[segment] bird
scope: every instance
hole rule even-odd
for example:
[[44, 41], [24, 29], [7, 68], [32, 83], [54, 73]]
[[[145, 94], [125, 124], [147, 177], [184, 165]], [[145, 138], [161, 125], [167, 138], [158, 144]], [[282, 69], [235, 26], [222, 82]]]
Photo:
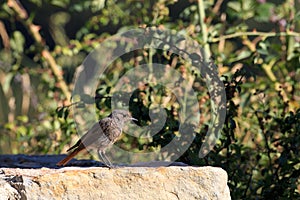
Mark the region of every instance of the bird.
[[70, 152], [67, 156], [56, 164], [58, 166], [64, 166], [76, 155], [83, 150], [90, 148], [96, 148], [98, 153], [99, 158], [103, 161], [106, 166], [113, 169], [114, 165], [110, 161], [105, 154], [105, 150], [117, 141], [120, 137], [122, 133], [122, 129], [125, 123], [129, 121], [137, 121], [137, 119], [133, 118], [130, 113], [126, 110], [117, 109], [112, 111], [110, 115], [100, 120], [92, 126], [92, 128], [87, 131], [75, 144], [66, 151]]

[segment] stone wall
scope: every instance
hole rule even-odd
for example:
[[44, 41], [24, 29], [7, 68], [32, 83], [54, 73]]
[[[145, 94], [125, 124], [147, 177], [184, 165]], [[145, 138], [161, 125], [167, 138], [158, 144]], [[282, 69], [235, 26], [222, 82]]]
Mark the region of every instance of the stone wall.
[[210, 167], [173, 166], [165, 167], [148, 167], [144, 166], [128, 167], [129, 166], [110, 169], [103, 167], [74, 167], [52, 168], [43, 167], [34, 169], [10, 168], [2, 167], [0, 173], [0, 199], [11, 199], [38, 200], [43, 199], [47, 200], [56, 199], [102, 199], [106, 200], [119, 199], [131, 200], [142, 199], [156, 199], [167, 200], [178, 199], [189, 200], [196, 199], [205, 200], [216, 199], [225, 200], [230, 199], [229, 189], [227, 185], [227, 173], [220, 168]]

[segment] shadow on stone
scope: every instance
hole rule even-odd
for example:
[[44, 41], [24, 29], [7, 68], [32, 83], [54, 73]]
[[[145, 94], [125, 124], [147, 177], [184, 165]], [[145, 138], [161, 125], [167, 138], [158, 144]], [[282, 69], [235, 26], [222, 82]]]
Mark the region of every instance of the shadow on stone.
[[[65, 157], [67, 155], [28, 155], [19, 154], [15, 155], [0, 155], [0, 168], [21, 168], [28, 169], [26, 168], [34, 169], [43, 168], [43, 167], [56, 169], [63, 168], [56, 166], [56, 163]], [[136, 163], [131, 165], [127, 164], [116, 164], [116, 167], [149, 167], [172, 166], [188, 166], [187, 164], [179, 162], [154, 161], [156, 162]], [[92, 160], [81, 160], [73, 159], [64, 167], [107, 167], [103, 163], [98, 161]]]

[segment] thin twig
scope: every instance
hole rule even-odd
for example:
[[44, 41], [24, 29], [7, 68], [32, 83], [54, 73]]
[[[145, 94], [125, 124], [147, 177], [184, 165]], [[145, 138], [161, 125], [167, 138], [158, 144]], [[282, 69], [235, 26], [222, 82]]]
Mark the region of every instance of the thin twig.
[[2, 40], [3, 45], [6, 50], [10, 49], [10, 43], [8, 34], [5, 27], [4, 23], [0, 20], [0, 36]]
[[214, 43], [218, 42], [222, 40], [230, 39], [245, 36], [259, 36], [267, 38], [268, 37], [288, 36], [300, 37], [300, 33], [295, 32], [291, 31], [283, 32], [258, 32], [254, 31], [252, 32], [238, 32], [231, 34], [222, 36], [217, 38], [213, 38], [208, 42], [213, 43]]
[[[214, 13], [216, 15], [219, 11], [222, 4], [224, 0], [217, 0], [217, 1], [214, 5], [213, 10], [212, 8], [212, 13]], [[212, 16], [211, 16], [207, 18], [206, 23], [209, 24], [212, 22], [213, 18]]]
[[205, 22], [205, 11], [204, 4], [203, 0], [198, 0], [198, 5], [199, 19], [199, 23], [201, 28], [201, 32], [203, 40], [204, 50], [204, 56], [203, 54], [204, 61], [209, 62], [211, 56], [210, 47], [208, 43], [208, 30], [207, 26]]

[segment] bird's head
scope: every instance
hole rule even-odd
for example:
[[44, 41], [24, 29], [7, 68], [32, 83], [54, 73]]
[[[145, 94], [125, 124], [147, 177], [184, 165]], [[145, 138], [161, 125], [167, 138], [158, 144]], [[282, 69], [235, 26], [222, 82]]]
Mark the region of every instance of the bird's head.
[[113, 110], [109, 117], [110, 117], [116, 121], [118, 123], [122, 125], [126, 122], [131, 121], [137, 121], [137, 119], [133, 118], [130, 113], [126, 110], [115, 109], [117, 110]]

